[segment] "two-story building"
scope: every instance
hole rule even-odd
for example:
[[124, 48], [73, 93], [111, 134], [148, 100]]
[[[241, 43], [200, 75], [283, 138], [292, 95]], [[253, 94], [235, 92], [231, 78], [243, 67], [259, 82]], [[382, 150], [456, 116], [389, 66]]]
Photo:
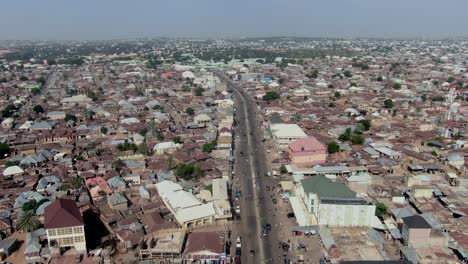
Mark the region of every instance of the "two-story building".
[[292, 142], [288, 146], [288, 152], [290, 160], [293, 164], [308, 165], [314, 165], [321, 164], [325, 163], [327, 156], [327, 150], [326, 146], [321, 143], [313, 137], [304, 138], [298, 139]]
[[68, 250], [73, 249], [78, 253], [86, 253], [87, 250], [85, 237], [84, 222], [82, 215], [75, 201], [67, 199], [58, 199], [45, 208], [44, 217], [45, 226], [49, 247], [52, 255], [58, 255]]
[[[333, 181], [324, 176], [315, 176], [300, 181], [295, 190], [296, 197], [292, 201], [293, 210], [297, 210], [302, 207], [306, 210], [295, 215], [302, 215], [307, 214], [315, 217], [317, 224], [321, 225], [336, 226], [372, 226], [372, 221], [375, 216], [375, 206], [364, 199], [357, 197], [355, 192], [351, 190], [343, 183]], [[300, 202], [299, 206], [295, 204]]]
[[287, 149], [288, 145], [289, 144], [294, 141], [301, 138], [305, 138], [308, 137], [306, 133], [296, 124], [271, 124], [270, 127], [270, 131], [272, 136], [276, 142], [278, 148], [281, 149]]

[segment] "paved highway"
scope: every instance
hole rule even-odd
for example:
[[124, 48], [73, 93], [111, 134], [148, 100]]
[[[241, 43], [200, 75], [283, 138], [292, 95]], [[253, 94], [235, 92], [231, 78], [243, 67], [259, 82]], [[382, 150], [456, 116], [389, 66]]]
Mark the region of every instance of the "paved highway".
[[[264, 176], [269, 170], [264, 147], [262, 142], [263, 136], [263, 132], [257, 119], [257, 108], [256, 104], [251, 97], [233, 82], [220, 73], [216, 75], [226, 82], [229, 89], [232, 89], [236, 108], [237, 109], [236, 116], [237, 125], [235, 130], [237, 137], [235, 151], [235, 177], [233, 187], [234, 191], [239, 187], [242, 192], [242, 197], [240, 200], [241, 216], [242, 258], [242, 263], [273, 263], [274, 252], [278, 250], [278, 244], [277, 235], [274, 230], [264, 237], [263, 232], [265, 224], [274, 222], [274, 211], [270, 196], [266, 189], [264, 182]], [[255, 250], [255, 256], [250, 256], [250, 250]]]

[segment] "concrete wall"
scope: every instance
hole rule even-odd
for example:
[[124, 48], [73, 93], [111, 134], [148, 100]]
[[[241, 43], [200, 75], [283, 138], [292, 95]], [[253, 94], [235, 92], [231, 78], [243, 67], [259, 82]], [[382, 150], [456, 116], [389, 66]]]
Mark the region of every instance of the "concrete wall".
[[[78, 226], [74, 227], [63, 228], [51, 229], [46, 229], [49, 245], [51, 247], [50, 241], [55, 240], [60, 248], [65, 247], [74, 247], [77, 251], [82, 252], [86, 252], [86, 242], [84, 230], [84, 226]], [[64, 243], [65, 239], [66, 240], [74, 241], [69, 243]], [[71, 228], [72, 232], [66, 232], [68, 228]]]
[[320, 204], [318, 210], [317, 218], [320, 225], [341, 226], [370, 226], [372, 217], [375, 215], [375, 205], [353, 205], [331, 204]]

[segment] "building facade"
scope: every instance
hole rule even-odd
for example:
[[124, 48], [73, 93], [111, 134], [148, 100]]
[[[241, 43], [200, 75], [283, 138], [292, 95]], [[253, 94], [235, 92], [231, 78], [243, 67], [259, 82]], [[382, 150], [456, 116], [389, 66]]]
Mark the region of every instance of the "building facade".
[[52, 255], [56, 255], [61, 254], [65, 251], [72, 249], [76, 250], [77, 253], [87, 253], [84, 225], [84, 221], [78, 207], [75, 202], [76, 201], [65, 199], [58, 199], [45, 208], [44, 218], [45, 220], [45, 227], [49, 246]]

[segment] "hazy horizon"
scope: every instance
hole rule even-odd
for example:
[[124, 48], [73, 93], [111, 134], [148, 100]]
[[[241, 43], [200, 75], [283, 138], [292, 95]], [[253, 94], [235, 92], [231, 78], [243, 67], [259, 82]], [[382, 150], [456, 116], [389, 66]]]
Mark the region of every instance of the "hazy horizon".
[[409, 1], [399, 0], [389, 1], [367, 0], [343, 0], [317, 1], [295, 0], [291, 1], [281, 0], [264, 0], [252, 1], [240, 0], [228, 5], [222, 1], [209, 0], [195, 1], [186, 0], [159, 2], [143, 0], [132, 3], [120, 0], [111, 1], [107, 0], [98, 1], [82, 0], [73, 2], [54, 0], [2, 2], [3, 13], [0, 17], [0, 40], [102, 40], [167, 37], [172, 38], [222, 38], [267, 37], [354, 38], [418, 39], [422, 38], [433, 39], [468, 37], [468, 17], [465, 13], [468, 8], [468, 1], [460, 0], [413, 0]]

